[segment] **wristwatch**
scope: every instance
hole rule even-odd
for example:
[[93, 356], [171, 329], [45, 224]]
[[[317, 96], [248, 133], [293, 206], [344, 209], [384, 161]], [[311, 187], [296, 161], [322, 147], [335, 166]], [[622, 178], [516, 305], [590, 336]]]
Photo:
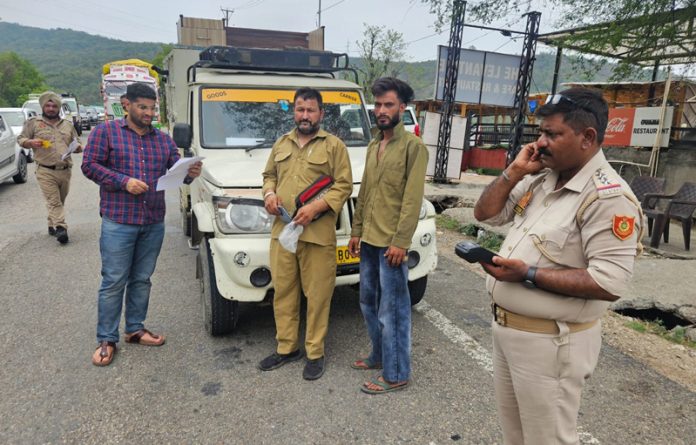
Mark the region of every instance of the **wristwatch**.
[[535, 266], [529, 266], [524, 278], [523, 285], [528, 288], [536, 288], [536, 277], [537, 267]]

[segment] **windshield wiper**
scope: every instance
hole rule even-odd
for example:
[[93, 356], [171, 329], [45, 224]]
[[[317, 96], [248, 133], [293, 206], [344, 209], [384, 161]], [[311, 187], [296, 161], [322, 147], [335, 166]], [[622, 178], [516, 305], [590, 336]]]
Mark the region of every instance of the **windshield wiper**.
[[260, 148], [264, 146], [265, 144], [265, 140], [261, 142], [260, 142], [255, 145], [249, 146], [245, 148], [245, 152], [247, 153], [257, 148]]

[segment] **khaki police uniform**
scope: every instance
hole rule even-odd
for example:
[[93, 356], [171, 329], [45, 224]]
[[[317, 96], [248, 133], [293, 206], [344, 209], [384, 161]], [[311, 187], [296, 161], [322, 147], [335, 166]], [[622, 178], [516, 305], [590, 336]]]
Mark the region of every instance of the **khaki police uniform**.
[[263, 173], [263, 194], [274, 191], [289, 214], [293, 215], [295, 211], [295, 198], [321, 175], [330, 175], [334, 180], [334, 184], [323, 197], [330, 208], [325, 215], [305, 226], [299, 239], [296, 253], [289, 252], [280, 245], [278, 238], [285, 224], [279, 217], [273, 223], [270, 256], [274, 290], [274, 310], [279, 354], [288, 354], [298, 349], [300, 297], [303, 292], [307, 299], [307, 321], [305, 343], [307, 359], [314, 360], [324, 356], [324, 342], [328, 328], [329, 310], [336, 280], [336, 220], [352, 191], [352, 173], [347, 149], [341, 140], [321, 129], [303, 148], [299, 145], [296, 128], [280, 138], [274, 145]]
[[57, 123], [53, 124], [47, 121], [41, 116], [37, 116], [26, 121], [22, 131], [17, 139], [21, 147], [28, 139], [39, 139], [49, 142], [50, 146], [33, 150], [36, 166], [36, 179], [44, 196], [48, 213], [48, 227], [63, 227], [67, 229], [67, 225], [65, 221], [64, 204], [69, 191], [72, 165], [72, 161], [69, 155], [65, 160], [61, 160], [61, 156], [68, 152], [68, 146], [73, 140], [79, 138], [73, 125], [64, 119], [60, 119]]
[[[488, 275], [487, 287], [494, 304], [493, 338], [494, 342], [494, 384], [505, 444], [578, 444], [577, 418], [584, 381], [591, 376], [598, 359], [601, 343], [600, 319], [611, 302], [573, 297], [543, 290], [524, 283], [499, 281]], [[504, 209], [486, 223], [497, 225], [512, 222], [512, 226], [500, 250], [500, 255], [507, 258], [518, 258], [533, 266], [555, 269], [575, 268], [586, 269], [599, 286], [608, 292], [619, 297], [626, 294], [636, 255], [640, 252], [640, 235], [644, 226], [639, 204], [628, 186], [607, 162], [604, 153], [600, 150], [585, 166], [559, 190], [554, 190], [559, 173], [549, 170], [525, 177], [511, 192]]]

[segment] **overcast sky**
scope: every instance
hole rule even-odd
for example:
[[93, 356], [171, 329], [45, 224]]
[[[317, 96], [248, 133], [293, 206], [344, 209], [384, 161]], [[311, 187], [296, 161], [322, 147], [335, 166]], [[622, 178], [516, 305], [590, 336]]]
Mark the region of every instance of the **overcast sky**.
[[[319, 0], [120, 0], [116, 1], [72, 0], [0, 0], [0, 20], [43, 28], [67, 28], [121, 40], [176, 43], [176, 23], [181, 13], [185, 16], [218, 19], [224, 17], [221, 7], [233, 10], [230, 19], [231, 26], [304, 32], [317, 28]], [[358, 57], [355, 42], [362, 38], [363, 24], [378, 25], [401, 32], [407, 44], [406, 61], [419, 61], [436, 59], [436, 45], [446, 45], [449, 38], [449, 27], [438, 36], [433, 28], [434, 18], [420, 0], [322, 0], [321, 24], [326, 27], [325, 40], [326, 49], [338, 52], [348, 52], [350, 57]], [[512, 40], [496, 32], [465, 28], [461, 47], [474, 46], [478, 49], [519, 55], [522, 44], [520, 39]], [[545, 11], [541, 23], [541, 32], [552, 30], [552, 19]], [[524, 31], [526, 20], [520, 18], [509, 28]], [[498, 23], [493, 26], [504, 27], [506, 23]], [[549, 50], [540, 44], [538, 50]]]

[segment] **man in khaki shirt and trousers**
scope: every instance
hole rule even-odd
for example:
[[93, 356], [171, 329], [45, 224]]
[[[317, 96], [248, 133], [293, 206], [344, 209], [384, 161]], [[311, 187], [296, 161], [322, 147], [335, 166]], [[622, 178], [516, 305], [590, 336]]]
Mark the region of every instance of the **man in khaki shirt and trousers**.
[[[276, 216], [272, 229], [271, 252], [271, 268], [274, 290], [274, 312], [276, 327], [277, 350], [258, 364], [259, 370], [268, 371], [303, 357], [299, 346], [300, 297], [303, 292], [307, 299], [307, 313], [305, 343], [307, 360], [303, 373], [304, 380], [316, 380], [322, 376], [325, 368], [324, 343], [328, 328], [329, 312], [336, 276], [336, 221], [345, 202], [352, 192], [352, 174], [347, 148], [341, 140], [319, 128], [325, 112], [320, 91], [309, 88], [301, 88], [296, 91], [294, 99], [294, 119], [297, 127], [280, 138], [274, 145], [263, 173], [263, 194], [266, 211]], [[286, 223], [281, 220], [279, 206], [283, 206], [297, 224], [304, 226], [294, 254], [280, 245], [278, 238]], [[296, 209], [295, 198], [305, 189], [323, 175], [332, 176], [334, 183], [322, 196]]]
[[578, 444], [577, 420], [583, 384], [596, 367], [601, 345], [600, 319], [611, 302], [626, 294], [643, 229], [643, 219], [639, 204], [627, 184], [608, 163], [600, 147], [607, 126], [608, 106], [599, 92], [583, 88], [572, 88], [550, 97], [537, 113], [541, 120], [539, 140], [523, 147], [513, 163], [485, 189], [475, 207], [475, 218], [493, 225], [513, 223], [493, 265], [481, 264], [488, 274], [487, 287], [493, 301], [494, 388], [505, 444]]
[[[68, 152], [69, 144], [78, 137], [73, 124], [59, 117], [62, 104], [61, 97], [49, 90], [40, 96], [39, 101], [42, 111], [42, 115], [30, 119], [25, 122], [22, 132], [17, 139], [20, 146], [33, 149], [35, 162], [37, 166], [36, 173], [37, 181], [44, 196], [48, 213], [48, 233], [56, 238], [61, 244], [65, 244], [69, 241], [65, 219], [64, 204], [69, 191], [71, 175], [72, 161], [69, 155], [63, 160], [61, 156]], [[82, 151], [80, 146], [75, 153]]]
[[375, 100], [374, 110], [378, 131], [368, 147], [364, 171], [355, 211], [349, 248], [351, 255], [360, 255], [360, 304], [371, 342], [371, 352], [368, 357], [356, 360], [351, 366], [356, 369], [383, 369], [382, 374], [363, 384], [360, 389], [367, 394], [381, 394], [406, 388], [409, 383], [411, 368], [411, 303], [408, 286], [407, 252], [417, 225], [423, 198], [428, 153], [421, 139], [406, 131], [401, 120], [407, 103], [413, 99], [413, 90], [407, 83], [394, 78], [380, 78], [373, 84], [372, 90]]

